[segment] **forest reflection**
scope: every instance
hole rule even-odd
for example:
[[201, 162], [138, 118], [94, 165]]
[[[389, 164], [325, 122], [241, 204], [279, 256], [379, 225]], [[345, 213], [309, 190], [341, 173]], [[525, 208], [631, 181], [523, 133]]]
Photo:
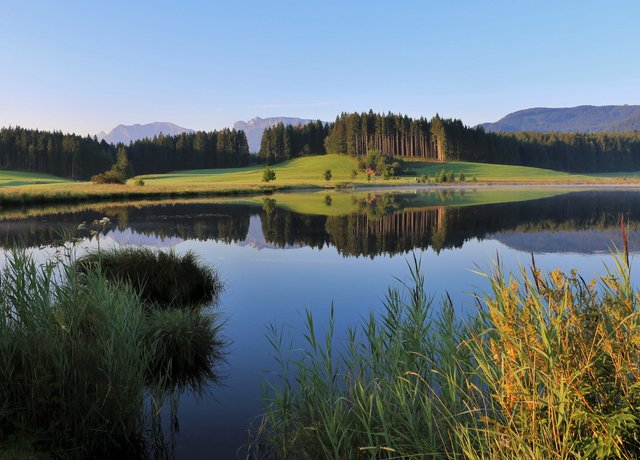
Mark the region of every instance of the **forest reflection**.
[[[29, 210], [28, 218], [23, 218], [17, 213], [0, 215], [0, 246], [9, 248], [19, 245], [29, 247], [48, 245], [76, 234], [79, 224], [107, 216], [111, 223], [99, 231], [121, 242], [161, 246], [184, 240], [213, 240], [257, 247], [285, 248], [295, 246], [318, 248], [333, 246], [343, 256], [372, 257], [430, 248], [436, 251], [460, 247], [471, 238], [483, 239], [490, 236], [529, 250], [549, 252], [588, 252], [605, 251], [618, 243], [620, 220], [623, 214], [630, 230], [632, 251], [637, 241], [636, 233], [640, 228], [640, 193], [633, 191], [578, 191], [535, 200], [495, 204], [459, 206], [421, 204], [420, 195], [413, 193], [375, 193], [353, 196], [350, 211], [339, 215], [307, 214], [282, 208], [276, 199], [265, 197], [261, 203], [245, 204], [219, 203], [151, 203], [140, 206], [107, 205], [75, 212], [71, 210]], [[584, 242], [567, 248], [567, 238], [554, 237], [583, 231]], [[525, 243], [527, 236], [542, 232], [549, 234], [529, 248]], [[330, 208], [332, 200], [330, 196], [323, 202]]]

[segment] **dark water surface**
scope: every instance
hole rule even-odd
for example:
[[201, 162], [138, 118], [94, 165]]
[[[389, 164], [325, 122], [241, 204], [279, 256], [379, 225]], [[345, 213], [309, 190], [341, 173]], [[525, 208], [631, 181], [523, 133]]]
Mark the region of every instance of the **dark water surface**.
[[[506, 270], [517, 270], [519, 265], [529, 265], [532, 252], [540, 269], [577, 269], [586, 280], [604, 272], [604, 263], [611, 263], [609, 252], [614, 244], [621, 248], [620, 219], [623, 214], [629, 227], [631, 253], [640, 251], [640, 191], [602, 191], [563, 192], [553, 197], [511, 203], [449, 207], [448, 202], [463, 203], [459, 196], [431, 197], [427, 206], [423, 194], [411, 192], [354, 197], [352, 208], [342, 215], [326, 216], [331, 205], [307, 215], [286, 210], [274, 199], [247, 205], [210, 202], [186, 203], [155, 203], [143, 206], [104, 205], [78, 212], [63, 209], [25, 211], [26, 219], [14, 210], [0, 211], [0, 245], [7, 250], [17, 244], [28, 245], [44, 257], [63, 232], [69, 235], [77, 233], [78, 224], [107, 216], [111, 222], [100, 232], [100, 245], [142, 245], [163, 249], [173, 248], [179, 253], [192, 249], [205, 262], [218, 268], [226, 285], [218, 310], [227, 321], [223, 332], [228, 340], [226, 364], [219, 369], [222, 384], [212, 387], [209, 395], [199, 399], [190, 394], [182, 395], [178, 412], [179, 430], [175, 435], [174, 453], [177, 458], [235, 458], [237, 451], [243, 458], [250, 425], [258, 425], [262, 406], [260, 387], [274, 365], [265, 335], [268, 323], [286, 326], [301, 340], [305, 309], [310, 309], [321, 326], [328, 318], [331, 304], [335, 309], [337, 332], [358, 321], [372, 310], [379, 310], [388, 285], [398, 285], [394, 277], [406, 279], [412, 252], [420, 258], [428, 286], [436, 301], [449, 292], [460, 315], [474, 311], [472, 293], [486, 289], [486, 280], [474, 271], [489, 271], [497, 254]], [[82, 243], [95, 246], [96, 239]]]

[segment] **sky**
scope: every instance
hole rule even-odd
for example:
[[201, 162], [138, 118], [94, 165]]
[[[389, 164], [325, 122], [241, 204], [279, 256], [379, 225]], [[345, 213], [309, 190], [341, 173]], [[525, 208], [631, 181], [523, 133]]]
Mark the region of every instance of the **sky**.
[[331, 121], [341, 112], [365, 111], [390, 112], [430, 117], [435, 114], [462, 119], [467, 126], [496, 120], [510, 112], [531, 107], [567, 107], [579, 105], [640, 104], [640, 1], [542, 0], [368, 1], [247, 1], [100, 1], [0, 0], [0, 126], [17, 126], [89, 134], [111, 130], [115, 125], [169, 121], [191, 129], [216, 130], [254, 117], [289, 116]]

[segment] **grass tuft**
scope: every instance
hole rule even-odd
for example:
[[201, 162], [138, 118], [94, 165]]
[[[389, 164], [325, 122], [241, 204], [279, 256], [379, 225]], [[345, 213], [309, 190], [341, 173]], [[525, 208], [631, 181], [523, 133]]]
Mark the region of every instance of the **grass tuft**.
[[210, 384], [219, 381], [215, 369], [224, 357], [222, 351], [224, 343], [221, 337], [221, 330], [224, 324], [214, 314], [204, 314], [201, 310], [193, 309], [167, 309], [165, 310], [155, 310], [150, 313], [145, 341], [150, 350], [154, 350], [150, 366], [150, 374], [155, 379], [159, 376], [163, 376], [165, 385], [179, 391], [190, 390], [200, 394]]
[[194, 253], [190, 251], [182, 255], [177, 255], [174, 251], [165, 252], [139, 247], [126, 247], [91, 252], [78, 260], [77, 266], [81, 272], [100, 270], [108, 279], [131, 284], [145, 302], [161, 308], [178, 307], [195, 307], [214, 302], [217, 298], [223, 286], [216, 271], [200, 263]]

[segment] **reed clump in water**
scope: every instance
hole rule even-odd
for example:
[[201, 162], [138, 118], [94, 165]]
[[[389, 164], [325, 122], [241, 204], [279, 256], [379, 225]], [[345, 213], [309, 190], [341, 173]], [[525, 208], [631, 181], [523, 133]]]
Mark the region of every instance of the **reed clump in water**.
[[157, 382], [160, 375], [163, 379], [163, 384], [167, 387], [180, 391], [189, 390], [201, 393], [209, 384], [218, 382], [217, 367], [224, 358], [223, 350], [225, 342], [222, 338], [222, 329], [225, 323], [212, 313], [206, 313], [197, 309], [172, 309], [154, 310], [149, 313], [147, 322], [148, 326], [145, 341], [150, 350], [154, 350], [150, 365], [150, 377], [152, 382]]
[[14, 446], [23, 444], [67, 458], [84, 458], [113, 452], [117, 449], [143, 453], [150, 422], [158, 416], [158, 407], [178, 390], [203, 390], [207, 384], [216, 380], [215, 366], [222, 358], [221, 324], [216, 315], [190, 303], [188, 308], [181, 308], [174, 300], [171, 307], [157, 308], [158, 304], [145, 302], [137, 285], [129, 280], [107, 275], [99, 264], [78, 268], [78, 264], [66, 259], [60, 263], [48, 262], [40, 266], [25, 251], [15, 251], [0, 271], [0, 425], [0, 456], [11, 439]]
[[125, 247], [94, 251], [80, 258], [76, 264], [81, 272], [101, 270], [107, 278], [120, 282], [130, 283], [146, 303], [160, 308], [179, 307], [194, 307], [214, 302], [222, 288], [222, 284], [216, 271], [200, 263], [194, 253], [190, 251], [180, 255], [172, 251], [156, 251], [142, 247]]
[[99, 273], [88, 273], [81, 281], [71, 266], [62, 266], [64, 283], [55, 282], [56, 265], [50, 264], [41, 267], [22, 251], [11, 255], [0, 273], [0, 439], [6, 441], [10, 436], [32, 435], [39, 445], [48, 446], [44, 449], [63, 452], [70, 457], [80, 457], [121, 445], [136, 446], [142, 435], [143, 404], [146, 377], [152, 351], [142, 345], [141, 340], [146, 330], [145, 315], [137, 295], [130, 287], [112, 285]]
[[203, 311], [204, 307], [215, 304], [223, 286], [216, 271], [200, 262], [192, 251], [179, 255], [172, 251], [166, 252], [140, 247], [124, 247], [93, 251], [79, 259], [76, 264], [81, 273], [99, 271], [112, 282], [130, 284], [144, 302], [147, 313], [148, 330], [144, 338], [154, 353], [151, 362], [151, 379], [162, 376], [164, 384], [180, 390], [188, 389], [200, 391], [209, 383], [216, 381], [215, 367], [223, 358], [222, 354], [223, 342], [220, 332], [224, 324], [215, 313]]
[[631, 286], [627, 254], [615, 256], [615, 271], [608, 271], [597, 281], [585, 282], [578, 274], [555, 271], [545, 275], [535, 267], [512, 276], [498, 268], [489, 276], [490, 293], [480, 298], [477, 316], [463, 325], [447, 300], [436, 313], [424, 291], [424, 281], [417, 261], [412, 271], [412, 282], [401, 290], [390, 289], [381, 316], [372, 316], [358, 329], [348, 330], [346, 345], [336, 345], [332, 317], [327, 334], [319, 338], [311, 313], [307, 316], [306, 346], [301, 357], [287, 347], [284, 335], [273, 326], [268, 333], [282, 370], [266, 389], [266, 414], [254, 447], [281, 458], [502, 458], [637, 458], [640, 453], [638, 433], [640, 418], [640, 295]]

